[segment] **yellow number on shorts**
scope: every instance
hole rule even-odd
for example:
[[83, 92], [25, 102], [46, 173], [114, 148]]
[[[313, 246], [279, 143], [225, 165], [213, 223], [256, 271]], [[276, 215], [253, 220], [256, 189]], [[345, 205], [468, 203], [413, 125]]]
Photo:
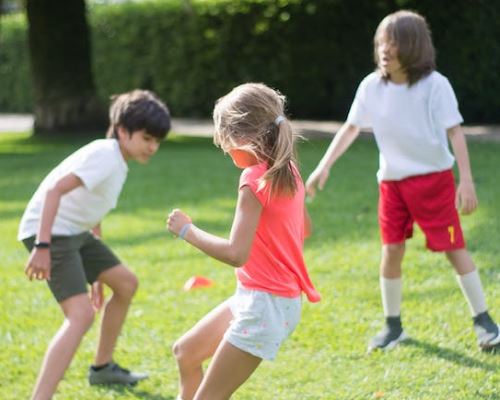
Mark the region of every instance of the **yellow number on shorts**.
[[455, 237], [454, 226], [450, 226], [449, 225], [448, 230], [450, 237], [450, 242], [453, 243], [455, 242]]

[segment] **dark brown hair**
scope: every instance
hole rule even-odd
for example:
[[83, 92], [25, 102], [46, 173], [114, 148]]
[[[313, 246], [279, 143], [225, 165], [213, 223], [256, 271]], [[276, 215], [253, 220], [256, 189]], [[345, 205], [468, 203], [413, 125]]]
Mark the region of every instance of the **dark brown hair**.
[[[401, 10], [386, 16], [380, 23], [376, 31], [374, 38], [374, 52], [375, 64], [379, 65], [379, 59], [377, 49], [381, 41], [388, 40], [394, 43], [398, 50], [398, 59], [407, 76], [408, 80], [410, 86], [429, 74], [435, 69], [435, 50], [432, 42], [431, 33], [427, 23], [424, 17], [415, 12], [406, 10]], [[381, 72], [384, 80], [388, 80], [390, 77], [378, 67], [377, 69]]]
[[170, 128], [170, 114], [166, 105], [151, 91], [137, 89], [132, 91], [118, 95], [112, 96], [112, 100], [109, 112], [110, 125], [107, 132], [106, 137], [111, 138], [118, 138], [117, 133], [118, 125], [124, 128], [131, 134], [136, 131], [144, 130], [149, 134], [160, 139], [165, 138]]

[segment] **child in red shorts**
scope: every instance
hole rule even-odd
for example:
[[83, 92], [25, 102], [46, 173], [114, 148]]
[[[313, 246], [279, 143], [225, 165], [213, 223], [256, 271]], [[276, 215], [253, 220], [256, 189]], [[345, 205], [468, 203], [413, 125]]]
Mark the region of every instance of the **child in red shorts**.
[[417, 223], [425, 234], [428, 248], [433, 251], [450, 251], [464, 248], [465, 244], [458, 214], [455, 205], [455, 190], [454, 177], [451, 169], [439, 172], [414, 176], [397, 181], [384, 181], [380, 182], [379, 222], [382, 240], [384, 244], [404, 242], [407, 238], [411, 238], [413, 233], [413, 223]]
[[[335, 137], [324, 156], [307, 181], [305, 190], [313, 197], [317, 188], [322, 189], [328, 177], [330, 167], [347, 149], [357, 136], [361, 128], [372, 128], [380, 153], [380, 167], [377, 175], [380, 189], [379, 208], [379, 221], [383, 245], [380, 282], [386, 327], [369, 342], [369, 350], [392, 348], [407, 337], [402, 327], [400, 314], [401, 296], [401, 265], [405, 250], [405, 240], [411, 237], [414, 221], [420, 226], [426, 237], [428, 249], [444, 252], [456, 271], [458, 282], [469, 304], [479, 345], [484, 351], [500, 345], [499, 328], [489, 315], [478, 271], [465, 247], [457, 209], [468, 215], [478, 206], [465, 139], [460, 125], [463, 121], [454, 92], [448, 80], [435, 70], [435, 54], [429, 29], [424, 18], [416, 13], [402, 10], [389, 15], [378, 25], [374, 40], [374, 52], [377, 69], [361, 82], [346, 122]], [[460, 175], [459, 183], [456, 190], [452, 170], [454, 159], [448, 148], [448, 138], [453, 149]]]

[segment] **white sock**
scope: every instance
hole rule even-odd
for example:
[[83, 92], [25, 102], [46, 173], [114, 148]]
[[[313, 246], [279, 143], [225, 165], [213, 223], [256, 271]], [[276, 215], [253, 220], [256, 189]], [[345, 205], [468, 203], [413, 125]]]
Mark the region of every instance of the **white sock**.
[[384, 278], [382, 275], [380, 278], [380, 284], [382, 299], [383, 308], [385, 317], [391, 317], [400, 316], [400, 312], [402, 297], [402, 282], [401, 278], [392, 279]]
[[487, 311], [487, 307], [485, 298], [481, 283], [480, 277], [477, 269], [465, 275], [457, 275], [457, 280], [462, 291], [466, 299], [473, 317], [483, 312]]

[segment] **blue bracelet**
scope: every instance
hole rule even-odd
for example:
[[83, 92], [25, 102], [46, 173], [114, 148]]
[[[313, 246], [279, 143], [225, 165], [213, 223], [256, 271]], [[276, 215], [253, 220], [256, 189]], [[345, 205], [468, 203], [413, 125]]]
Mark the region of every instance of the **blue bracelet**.
[[188, 224], [183, 225], [181, 229], [180, 230], [178, 237], [184, 240], [187, 233], [191, 227], [193, 225], [190, 223], [186, 223]]

